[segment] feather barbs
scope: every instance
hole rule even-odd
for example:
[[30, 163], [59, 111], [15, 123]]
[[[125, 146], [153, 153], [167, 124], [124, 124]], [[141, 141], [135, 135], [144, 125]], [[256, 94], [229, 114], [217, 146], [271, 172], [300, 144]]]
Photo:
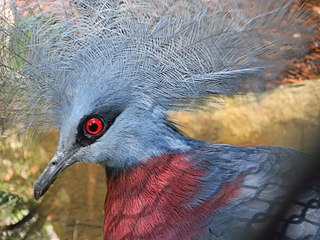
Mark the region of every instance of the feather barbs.
[[[236, 1], [194, 1], [190, 0], [170, 1], [142, 1], [138, 0], [126, 1], [58, 1], [21, 1], [9, 7], [13, 10], [10, 19], [3, 13], [0, 20], [6, 26], [0, 30], [0, 37], [6, 39], [2, 45], [0, 70], [2, 74], [1, 79], [5, 86], [1, 91], [1, 97], [12, 106], [21, 105], [19, 116], [31, 125], [41, 122], [50, 122], [58, 126], [62, 116], [83, 94], [91, 101], [104, 98], [107, 100], [114, 95], [120, 96], [124, 102], [143, 105], [147, 102], [161, 107], [165, 110], [185, 109], [198, 107], [211, 96], [238, 93], [244, 80], [255, 79], [259, 75], [267, 76], [271, 72], [273, 77], [284, 68], [283, 61], [288, 53], [286, 46], [292, 45], [295, 53], [302, 51], [306, 39], [291, 40], [290, 36], [305, 29], [296, 27], [301, 25], [301, 20], [289, 11], [291, 5], [286, 1], [266, 1], [258, 0]], [[9, 105], [1, 103], [1, 112], [9, 112]], [[84, 89], [92, 89], [84, 93]], [[34, 115], [39, 120], [35, 122]], [[11, 111], [12, 116], [17, 114]], [[282, 32], [285, 28], [286, 34]]]

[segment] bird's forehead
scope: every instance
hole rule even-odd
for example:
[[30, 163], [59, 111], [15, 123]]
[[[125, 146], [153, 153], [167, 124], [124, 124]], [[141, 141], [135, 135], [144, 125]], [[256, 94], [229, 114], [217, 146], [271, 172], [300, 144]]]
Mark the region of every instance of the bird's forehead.
[[107, 76], [98, 78], [92, 75], [85, 75], [79, 76], [75, 75], [72, 82], [65, 88], [64, 97], [63, 108], [67, 111], [66, 115], [72, 115], [72, 117], [77, 119], [81, 118], [85, 115], [89, 114], [97, 109], [107, 109], [111, 106], [122, 106], [129, 101], [132, 97], [130, 94], [129, 86], [123, 84], [121, 89], [115, 82], [115, 80], [111, 81]]
[[128, 105], [132, 103], [131, 99], [128, 93], [124, 95], [121, 91], [115, 88], [111, 85], [98, 81], [96, 82], [88, 80], [86, 83], [83, 81], [77, 83], [79, 84], [70, 84], [68, 88], [65, 89], [65, 95], [63, 103], [61, 107], [61, 115], [60, 128], [61, 132], [65, 132], [65, 134], [70, 135], [75, 132], [82, 120], [89, 117], [92, 115], [107, 115], [110, 111], [110, 115], [114, 115], [118, 114], [125, 109]]
[[109, 100], [109, 98], [94, 96], [94, 94], [84, 94], [80, 95], [76, 95], [70, 100], [68, 105], [64, 107], [62, 117], [62, 128], [64, 125], [73, 126], [78, 126], [79, 122], [84, 118], [88, 117], [91, 115], [95, 115], [106, 112], [115, 105], [121, 105], [121, 102], [116, 103], [116, 101], [111, 101], [113, 100], [112, 96]]

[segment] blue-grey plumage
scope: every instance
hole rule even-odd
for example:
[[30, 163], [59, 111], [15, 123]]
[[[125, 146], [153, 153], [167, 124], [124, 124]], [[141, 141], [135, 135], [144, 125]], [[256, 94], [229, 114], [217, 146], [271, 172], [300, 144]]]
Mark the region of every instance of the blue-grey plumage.
[[[1, 18], [0, 36], [3, 40], [0, 61], [1, 98], [0, 106], [5, 125], [19, 121], [23, 127], [57, 127], [60, 132], [60, 139], [56, 154], [35, 184], [35, 198], [41, 197], [50, 186], [61, 171], [74, 163], [83, 161], [99, 163], [106, 167], [110, 184], [106, 202], [105, 239], [120, 239], [129, 233], [132, 239], [198, 239], [229, 239], [248, 233], [246, 226], [252, 227], [253, 236], [260, 236], [270, 222], [255, 218], [261, 214], [273, 214], [281, 211], [283, 206], [272, 208], [266, 202], [276, 202], [287, 197], [298, 173], [291, 169], [299, 169], [307, 160], [306, 155], [290, 149], [278, 147], [253, 147], [243, 148], [229, 145], [209, 144], [191, 139], [179, 132], [167, 118], [168, 112], [172, 110], [196, 108], [220, 95], [238, 93], [242, 82], [251, 79], [262, 80], [281, 72], [287, 55], [302, 53], [311, 30], [304, 26], [301, 12], [291, 9], [292, 1], [266, 1], [258, 0], [236, 1], [170, 1], [95, 1], [63, 1], [48, 2], [40, 1], [33, 4], [11, 5]], [[147, 224], [139, 222], [142, 218], [134, 219], [139, 223], [120, 224], [125, 213], [120, 211], [137, 212], [143, 217], [141, 205], [150, 203], [151, 219]], [[303, 238], [318, 231], [320, 221], [309, 222], [313, 227], [304, 229]], [[157, 224], [174, 219], [175, 227], [159, 228]], [[156, 209], [151, 203], [154, 196], [164, 199]], [[170, 182], [166, 186], [170, 194], [162, 196], [161, 185]], [[319, 201], [319, 191], [314, 190], [315, 194], [310, 197]], [[123, 209], [115, 204], [126, 198]], [[131, 189], [132, 180], [141, 181]], [[313, 216], [320, 216], [318, 207]], [[114, 219], [120, 223], [114, 227]], [[261, 224], [255, 227], [255, 220]]]

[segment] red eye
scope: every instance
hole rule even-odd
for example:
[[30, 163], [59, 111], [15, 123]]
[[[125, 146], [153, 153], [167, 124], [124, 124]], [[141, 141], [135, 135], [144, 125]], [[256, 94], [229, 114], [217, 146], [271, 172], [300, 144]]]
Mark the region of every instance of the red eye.
[[88, 134], [92, 135], [96, 135], [100, 134], [103, 130], [104, 129], [104, 125], [103, 121], [98, 118], [90, 118], [92, 119], [88, 119], [85, 125], [85, 130]]

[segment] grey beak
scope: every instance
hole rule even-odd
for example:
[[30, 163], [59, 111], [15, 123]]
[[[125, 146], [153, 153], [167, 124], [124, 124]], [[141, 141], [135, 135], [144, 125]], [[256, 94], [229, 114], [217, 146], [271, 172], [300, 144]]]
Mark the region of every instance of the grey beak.
[[73, 155], [74, 155], [75, 151], [70, 152], [72, 153], [67, 154], [61, 153], [57, 153], [52, 159], [46, 168], [42, 173], [36, 182], [34, 186], [34, 197], [37, 201], [41, 196], [43, 196], [45, 193], [54, 182], [59, 174], [60, 173], [69, 166], [73, 164], [75, 162], [71, 160]]

